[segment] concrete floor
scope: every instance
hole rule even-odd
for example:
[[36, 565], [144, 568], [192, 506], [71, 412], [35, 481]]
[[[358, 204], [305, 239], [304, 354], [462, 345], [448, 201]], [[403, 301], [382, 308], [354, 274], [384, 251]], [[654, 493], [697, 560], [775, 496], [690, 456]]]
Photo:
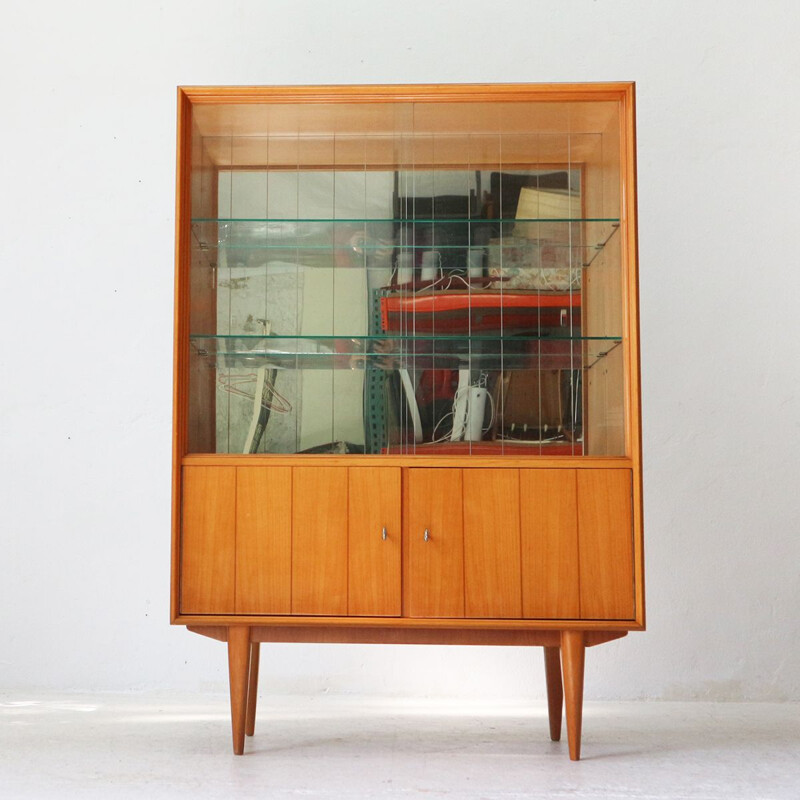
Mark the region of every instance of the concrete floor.
[[231, 755], [227, 699], [222, 696], [181, 696], [158, 694], [53, 695], [19, 693], [0, 695], [0, 798], [309, 798], [319, 800], [334, 798], [515, 798], [607, 798], [615, 800], [798, 800], [800, 796], [800, 706], [794, 704], [628, 703], [586, 703], [582, 762], [568, 761], [566, 742], [550, 743], [544, 705], [520, 708], [435, 702], [414, 705], [404, 701], [380, 702], [353, 697], [285, 698], [261, 697], [255, 738], [248, 740], [243, 758]]

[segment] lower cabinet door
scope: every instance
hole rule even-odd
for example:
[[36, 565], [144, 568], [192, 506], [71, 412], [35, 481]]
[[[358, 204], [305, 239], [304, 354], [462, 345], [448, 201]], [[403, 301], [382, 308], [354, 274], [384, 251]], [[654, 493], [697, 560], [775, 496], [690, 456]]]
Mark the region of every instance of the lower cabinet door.
[[293, 614], [345, 616], [348, 612], [347, 594], [348, 582], [348, 469], [344, 467], [297, 467], [292, 470], [292, 567], [291, 610]]
[[401, 590], [401, 468], [383, 467], [359, 467], [348, 469], [348, 615], [369, 616], [398, 616], [402, 613]]
[[235, 543], [236, 467], [205, 466], [183, 467], [182, 476], [182, 516], [180, 554], [180, 610], [182, 614], [230, 614], [235, 612]]
[[465, 616], [476, 618], [518, 618], [522, 616], [520, 537], [520, 500], [519, 473], [517, 469], [471, 468], [462, 470], [463, 491], [465, 582]]
[[406, 600], [405, 615], [413, 617], [464, 617], [464, 552], [462, 506], [462, 471], [458, 469], [437, 469], [413, 468], [408, 470], [407, 522], [406, 527], [408, 566], [405, 585]]
[[236, 612], [242, 614], [287, 614], [291, 612], [292, 494], [292, 469], [288, 467], [238, 467], [236, 490]]
[[402, 493], [400, 467], [266, 467], [188, 466], [183, 468], [179, 606], [181, 614], [269, 614], [381, 616], [614, 620], [635, 619], [631, 469], [447, 468], [408, 468], [404, 519], [401, 515]]
[[523, 581], [522, 588], [523, 617], [535, 619], [574, 619], [580, 617], [580, 593], [576, 469], [521, 469], [520, 474], [520, 507]]
[[579, 469], [577, 473], [578, 524], [580, 548], [580, 605], [582, 619], [601, 619], [629, 620], [635, 617], [633, 554], [632, 498], [632, 472], [628, 469]]

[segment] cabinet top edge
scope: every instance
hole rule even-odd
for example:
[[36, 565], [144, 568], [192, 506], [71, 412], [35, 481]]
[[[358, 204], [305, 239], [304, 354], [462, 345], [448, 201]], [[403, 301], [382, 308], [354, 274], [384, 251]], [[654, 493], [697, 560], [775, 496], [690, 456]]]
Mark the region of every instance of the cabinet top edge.
[[571, 83], [435, 84], [270, 85], [250, 86], [177, 86], [179, 95], [194, 104], [220, 104], [318, 102], [324, 103], [365, 101], [370, 102], [446, 102], [499, 100], [512, 101], [539, 100], [565, 101], [620, 100], [634, 91], [635, 81]]

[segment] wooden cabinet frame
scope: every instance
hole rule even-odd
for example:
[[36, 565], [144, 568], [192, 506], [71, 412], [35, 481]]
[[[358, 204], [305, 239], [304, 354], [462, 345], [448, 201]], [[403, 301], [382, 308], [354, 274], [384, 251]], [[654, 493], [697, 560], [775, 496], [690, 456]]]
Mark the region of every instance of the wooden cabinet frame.
[[[544, 647], [552, 739], [560, 737], [562, 693], [566, 700], [570, 757], [579, 758], [584, 649], [645, 628], [639, 369], [634, 86], [630, 83], [467, 86], [195, 87], [178, 89], [175, 324], [171, 608], [171, 622], [229, 644], [234, 751], [242, 753], [245, 733], [253, 733], [260, 642], [344, 642], [527, 645]], [[437, 102], [438, 103], [612, 101], [618, 104], [620, 238], [623, 289], [620, 309], [622, 341], [617, 357], [623, 375], [624, 455], [564, 457], [472, 456], [468, 459], [445, 455], [383, 456], [233, 455], [188, 453], [189, 418], [190, 238], [192, 167], [192, 108], [204, 106], [235, 106], [244, 117], [261, 103]], [[415, 470], [457, 474], [461, 491], [470, 491], [507, 469], [513, 477], [510, 500], [498, 496], [507, 522], [495, 541], [485, 541], [486, 510], [471, 496], [451, 522], [459, 533], [460, 562], [466, 595], [458, 612], [431, 616], [418, 613], [414, 584], [421, 513], [409, 493]], [[395, 559], [382, 579], [388, 583], [384, 594], [371, 589], [349, 609], [347, 595], [356, 596], [350, 570], [367, 574], [370, 568], [355, 552], [361, 534], [346, 497], [353, 486], [364, 487], [362, 470], [397, 470], [399, 508], [391, 523]], [[294, 497], [315, 470], [327, 470], [333, 506], [320, 517], [294, 506], [271, 515], [252, 503], [261, 470], [274, 470], [279, 486], [290, 485]], [[326, 564], [336, 561], [336, 577], [332, 584], [312, 580], [317, 567], [302, 534], [276, 534], [266, 542], [256, 532], [272, 518], [296, 531], [318, 529], [324, 519], [335, 518], [326, 534]], [[252, 568], [253, 560], [292, 565], [288, 583], [304, 584], [303, 595], [279, 581], [259, 596], [262, 574]], [[541, 477], [544, 494], [575, 498], [542, 513], [544, 530], [532, 531], [535, 516], [526, 488]], [[537, 551], [545, 550], [563, 570], [537, 569]], [[237, 598], [235, 587], [245, 586], [262, 600]], [[370, 606], [399, 612], [368, 615]]]

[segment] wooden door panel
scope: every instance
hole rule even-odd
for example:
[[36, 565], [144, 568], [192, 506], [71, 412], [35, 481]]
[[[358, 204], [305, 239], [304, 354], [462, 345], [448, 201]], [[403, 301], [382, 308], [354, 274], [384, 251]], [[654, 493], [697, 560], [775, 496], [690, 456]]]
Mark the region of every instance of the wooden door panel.
[[612, 619], [629, 620], [634, 618], [634, 593], [631, 471], [626, 469], [577, 469], [578, 527], [579, 533], [581, 618], [586, 619]]
[[[408, 567], [406, 614], [412, 617], [464, 617], [464, 561], [462, 507], [462, 470], [413, 468], [408, 470], [408, 517], [406, 526]], [[424, 536], [425, 529], [429, 532], [427, 542]]]
[[244, 614], [287, 614], [291, 612], [292, 490], [292, 471], [290, 467], [238, 467], [237, 472], [236, 503], [236, 612]]
[[580, 609], [576, 469], [522, 469], [520, 473], [520, 493], [523, 591], [523, 617], [537, 619], [572, 619], [580, 617]]
[[521, 582], [519, 469], [465, 469], [462, 473], [463, 488], [465, 603], [465, 616], [481, 618], [519, 618], [522, 613]]
[[292, 490], [292, 613], [298, 614], [343, 616], [347, 614], [347, 562], [348, 484], [347, 467], [297, 467], [293, 469]]
[[353, 615], [398, 616], [402, 613], [401, 598], [401, 472], [399, 468], [376, 468], [360, 467], [348, 469], [349, 492], [348, 507], [348, 614]]
[[234, 612], [235, 538], [236, 531], [235, 512], [236, 467], [207, 466], [183, 467], [182, 476], [182, 507], [180, 597], [180, 611], [184, 614], [226, 614]]

